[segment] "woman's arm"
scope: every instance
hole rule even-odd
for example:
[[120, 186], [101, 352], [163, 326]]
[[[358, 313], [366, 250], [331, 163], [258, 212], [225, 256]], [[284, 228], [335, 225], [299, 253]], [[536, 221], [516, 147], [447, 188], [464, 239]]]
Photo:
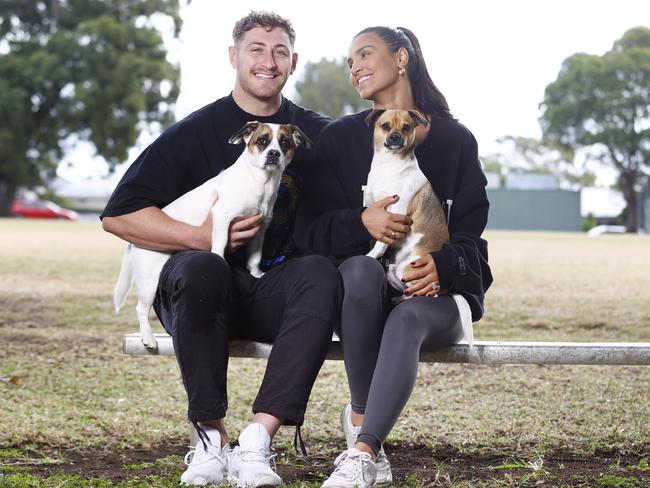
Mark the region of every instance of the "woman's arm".
[[404, 294], [433, 296], [439, 293], [461, 293], [471, 306], [474, 321], [482, 317], [484, 294], [492, 282], [492, 276], [487, 260], [487, 243], [481, 236], [487, 223], [489, 205], [485, 188], [487, 182], [480, 165], [476, 141], [470, 132], [460, 125], [444, 125], [439, 128], [438, 139], [423, 159], [428, 179], [433, 186], [437, 185], [437, 191], [446, 205], [450, 241], [441, 248], [418, 260], [405, 270], [404, 279], [410, 284]]
[[480, 165], [476, 140], [468, 130], [460, 154], [459, 178], [457, 184], [452, 206], [449, 211], [450, 219], [448, 223], [450, 242], [441, 249], [431, 253], [437, 272], [441, 289], [463, 294], [468, 301], [472, 310], [473, 320], [477, 320], [482, 316], [484, 295], [493, 280], [488, 261], [487, 242], [481, 236], [487, 224], [489, 205], [485, 188], [487, 182]]
[[394, 197], [388, 197], [374, 203], [367, 208], [362, 206], [362, 187], [366, 182], [372, 156], [370, 133], [363, 132], [367, 127], [358, 123], [358, 114], [335, 121], [324, 130], [303, 172], [304, 185], [297, 217], [295, 239], [299, 250], [305, 254], [320, 254], [328, 257], [337, 264], [348, 257], [368, 253], [372, 240], [380, 240], [390, 245], [410, 231], [411, 218], [387, 211], [386, 207], [398, 200]]

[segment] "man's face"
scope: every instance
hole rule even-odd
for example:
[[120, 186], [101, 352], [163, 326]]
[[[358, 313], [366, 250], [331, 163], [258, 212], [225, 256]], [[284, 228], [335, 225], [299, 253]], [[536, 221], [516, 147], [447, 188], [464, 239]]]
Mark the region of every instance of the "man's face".
[[256, 27], [245, 32], [238, 45], [230, 47], [229, 52], [231, 64], [236, 70], [236, 87], [240, 88], [244, 95], [257, 99], [266, 100], [276, 97], [281, 91], [289, 77], [295, 69], [298, 56], [292, 52], [289, 36], [284, 29], [275, 27], [270, 30], [260, 27]]

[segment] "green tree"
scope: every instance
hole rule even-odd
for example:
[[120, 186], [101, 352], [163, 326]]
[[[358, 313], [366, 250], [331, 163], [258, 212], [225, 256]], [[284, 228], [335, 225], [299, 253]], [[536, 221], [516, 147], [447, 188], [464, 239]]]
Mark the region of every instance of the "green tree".
[[546, 87], [540, 120], [545, 139], [552, 141], [571, 151], [588, 147], [592, 155], [603, 163], [614, 167], [618, 171], [617, 186], [622, 192], [627, 205], [626, 227], [629, 232], [637, 231], [637, 190], [647, 176], [650, 166], [650, 28], [638, 27], [626, 31], [620, 40], [615, 41], [612, 49], [601, 56], [580, 53], [572, 55], [564, 61], [557, 79]]
[[318, 62], [306, 62], [304, 73], [300, 80], [296, 82], [295, 88], [297, 93], [296, 102], [311, 109], [334, 118], [368, 108], [372, 105], [360, 97], [349, 81], [349, 70], [346, 57], [330, 60], [323, 58]]
[[65, 145], [79, 141], [89, 141], [111, 167], [125, 160], [144, 125], [154, 123], [168, 125], [173, 120], [172, 107], [179, 91], [179, 68], [168, 62], [161, 33], [153, 25], [166, 20], [177, 37], [181, 26], [178, 0], [21, 0], [0, 3], [0, 148], [0, 215], [7, 215], [18, 187], [44, 184], [56, 168], [65, 151]]

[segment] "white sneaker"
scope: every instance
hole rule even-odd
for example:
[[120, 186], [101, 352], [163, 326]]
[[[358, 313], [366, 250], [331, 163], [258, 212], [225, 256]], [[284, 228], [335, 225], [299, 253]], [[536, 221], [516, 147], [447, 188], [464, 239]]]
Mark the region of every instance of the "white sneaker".
[[372, 488], [376, 484], [377, 469], [371, 455], [355, 448], [351, 448], [341, 453], [336, 459], [334, 463], [336, 468], [327, 480], [322, 484], [322, 488]]
[[229, 456], [228, 471], [228, 481], [234, 483], [240, 487], [274, 486], [282, 484], [282, 480], [270, 466], [270, 462], [276, 456], [270, 454], [270, 437], [265, 427], [258, 423], [253, 423], [244, 429], [239, 437], [239, 446], [235, 447]]
[[[361, 429], [361, 426], [353, 426], [351, 418], [351, 405], [347, 404], [342, 411], [340, 418], [342, 427], [345, 435], [347, 447], [349, 449], [354, 448], [356, 441]], [[386, 484], [392, 482], [392, 473], [389, 461], [382, 446], [374, 462], [377, 469], [376, 484]]]
[[353, 426], [351, 418], [351, 405], [347, 404], [341, 412], [340, 419], [343, 431], [345, 436], [347, 448], [350, 449], [354, 447], [358, 436], [360, 432], [361, 428], [360, 426]]
[[185, 472], [181, 475], [181, 485], [203, 486], [212, 483], [217, 484], [225, 481], [227, 473], [227, 457], [231, 450], [228, 444], [222, 447], [218, 441], [213, 444], [207, 444], [207, 450], [200, 439], [195, 447], [191, 447], [189, 452], [185, 455], [185, 463], [188, 467]]

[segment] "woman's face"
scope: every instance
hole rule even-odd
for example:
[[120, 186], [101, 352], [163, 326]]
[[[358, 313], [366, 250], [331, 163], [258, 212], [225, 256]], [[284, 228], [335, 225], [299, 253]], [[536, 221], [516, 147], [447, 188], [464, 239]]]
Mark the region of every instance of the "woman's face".
[[365, 33], [354, 38], [350, 46], [348, 56], [348, 65], [350, 69], [350, 81], [363, 99], [376, 101], [383, 93], [394, 89], [399, 78], [398, 54], [391, 52], [384, 40], [374, 33]]

